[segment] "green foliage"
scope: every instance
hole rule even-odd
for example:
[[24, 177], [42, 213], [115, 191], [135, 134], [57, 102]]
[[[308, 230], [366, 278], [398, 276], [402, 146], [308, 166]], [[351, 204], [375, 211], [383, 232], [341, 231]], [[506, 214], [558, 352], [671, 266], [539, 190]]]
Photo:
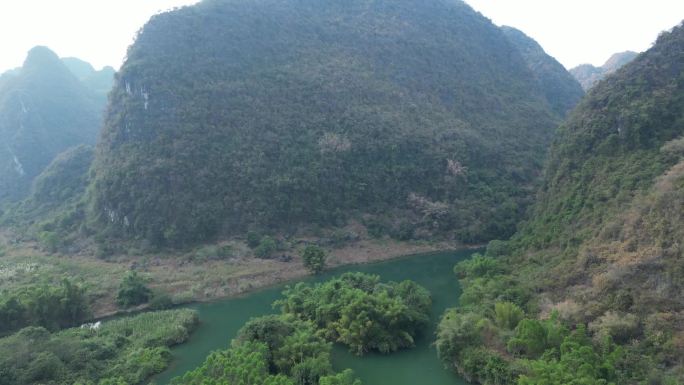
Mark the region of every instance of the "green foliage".
[[499, 327], [511, 330], [515, 328], [518, 324], [524, 317], [524, 311], [517, 305], [513, 303], [509, 302], [496, 302], [495, 305], [495, 321]]
[[165, 310], [171, 308], [174, 304], [172, 298], [168, 294], [164, 293], [154, 293], [154, 294], [149, 302], [149, 308], [152, 310]]
[[56, 252], [58, 248], [60, 241], [58, 235], [53, 232], [44, 231], [38, 234], [38, 240], [43, 248], [50, 252]]
[[3, 375], [0, 381], [3, 385], [72, 384], [127, 385], [143, 384], [154, 374], [161, 372], [169, 364], [171, 357], [168, 347], [185, 341], [198, 322], [196, 313], [189, 310], [178, 310], [143, 314], [101, 323], [99, 328], [91, 324], [81, 328], [69, 329], [53, 333], [39, 327], [28, 327], [10, 336], [0, 339], [0, 371]]
[[60, 251], [65, 252], [74, 243], [74, 239], [83, 236], [85, 216], [82, 199], [88, 183], [88, 174], [94, 155], [93, 147], [82, 145], [67, 150], [60, 154], [35, 178], [28, 197], [22, 201], [12, 205], [7, 206], [7, 212], [0, 215], [0, 222], [5, 225], [12, 226], [20, 233], [24, 233], [36, 239], [44, 250], [53, 253]]
[[503, 301], [507, 302], [511, 302], [520, 306], [526, 305], [531, 298], [531, 294], [528, 288], [524, 287], [515, 279], [506, 275], [499, 275], [486, 278], [484, 277], [472, 279], [466, 279], [462, 280], [463, 289], [459, 301], [460, 305], [466, 308], [493, 308], [495, 303]]
[[342, 372], [338, 373], [334, 375], [326, 376], [320, 378], [319, 385], [362, 385], [360, 380], [354, 377], [353, 370], [347, 369]]
[[307, 245], [304, 250], [302, 254], [302, 258], [305, 266], [308, 270], [315, 274], [320, 273], [325, 268], [326, 256], [326, 252], [321, 248], [315, 245]]
[[485, 256], [495, 258], [505, 256], [509, 254], [511, 250], [509, 243], [504, 241], [498, 240], [492, 240], [487, 244]]
[[284, 314], [291, 314], [298, 318], [312, 322], [323, 331], [327, 339], [348, 345], [353, 352], [359, 355], [372, 350], [386, 353], [413, 346], [415, 337], [428, 322], [431, 304], [430, 295], [427, 290], [411, 281], [381, 283], [378, 276], [359, 273], [347, 273], [321, 284], [312, 285], [300, 283], [282, 292], [285, 298], [276, 302]]
[[363, 0], [333, 0], [326, 3], [258, 0], [252, 3], [232, 1], [209, 1], [154, 16], [143, 28], [128, 53], [113, 90], [94, 167], [89, 213], [101, 234], [174, 247], [203, 242], [224, 235], [242, 234], [251, 227], [274, 232], [293, 231], [311, 226], [339, 227], [351, 218], [367, 224], [370, 235], [446, 237], [472, 243], [510, 237], [530, 201], [545, 150], [558, 119], [524, 57], [496, 26], [461, 2], [385, 0], [374, 3], [371, 13]]
[[[306, 321], [302, 321], [287, 315], [273, 315], [254, 319], [247, 323], [239, 332], [235, 341], [237, 345], [247, 342], [257, 342], [265, 344], [267, 348], [266, 359], [270, 368], [275, 368], [277, 372], [291, 376], [298, 375], [297, 384], [300, 380], [306, 383], [307, 373], [312, 376], [318, 376], [330, 373], [332, 369], [329, 360], [331, 345], [318, 335], [313, 324]], [[319, 361], [318, 357], [323, 357], [323, 367]]]
[[[471, 364], [465, 353], [469, 348], [483, 350], [507, 360], [519, 385], [544, 384], [641, 384], [684, 383], [684, 364], [681, 340], [684, 330], [681, 314], [684, 309], [676, 293], [684, 291], [681, 263], [684, 251], [679, 245], [684, 233], [684, 166], [681, 139], [684, 135], [684, 71], [684, 27], [679, 26], [660, 36], [654, 46], [617, 72], [596, 85], [560, 128], [545, 171], [543, 187], [529, 219], [512, 239], [504, 244], [491, 242], [485, 257], [478, 256], [455, 267], [463, 288], [460, 313], [482, 318], [482, 329], [468, 329], [472, 338], [461, 342], [457, 321], [446, 319], [437, 344], [444, 361], [459, 371], [477, 380], [477, 365]], [[514, 304], [529, 317], [519, 321], [512, 333], [510, 327], [523, 313], [516, 311], [512, 321], [507, 315], [513, 307], [503, 302]], [[534, 319], [541, 309], [552, 314], [551, 320]], [[505, 346], [511, 356], [499, 353]]]
[[200, 367], [172, 381], [172, 384], [195, 385], [220, 385], [224, 384], [237, 385], [251, 385], [255, 384], [274, 385], [294, 385], [293, 381], [282, 374], [270, 375], [266, 355], [267, 347], [264, 343], [248, 342], [224, 351], [213, 352]]
[[257, 247], [259, 244], [261, 240], [261, 236], [257, 232], [253, 231], [249, 231], [247, 234], [247, 243], [249, 247], [253, 249]]
[[199, 262], [211, 260], [225, 260], [234, 257], [235, 253], [231, 245], [208, 245], [200, 248], [192, 255], [192, 260]]
[[545, 173], [545, 182], [531, 220], [516, 237], [518, 242], [529, 250], [554, 248], [567, 249], [568, 257], [574, 257], [580, 244], [596, 236], [609, 221], [625, 211], [635, 197], [652, 186], [656, 178], [680, 159], [660, 150], [668, 142], [684, 134], [681, 123], [684, 104], [684, 83], [679, 75], [682, 66], [679, 55], [684, 34], [680, 26], [669, 33], [663, 34], [651, 49], [627, 65], [614, 76], [609, 77], [594, 87], [566, 122], [559, 129], [558, 138], [553, 144]]
[[147, 303], [151, 296], [151, 290], [146, 286], [143, 278], [138, 275], [136, 271], [129, 271], [122, 279], [117, 296], [117, 304], [120, 306], [125, 308], [142, 304]]
[[463, 358], [461, 363], [459, 364], [458, 371], [464, 375], [469, 381], [486, 385], [492, 385], [515, 384], [516, 372], [512, 369], [509, 363], [498, 354], [489, 350], [477, 347], [469, 347], [462, 354]]
[[638, 337], [640, 333], [640, 323], [638, 317], [633, 314], [623, 314], [612, 312], [608, 312], [589, 325], [589, 329], [595, 334], [597, 340], [602, 341], [609, 337], [611, 341], [623, 344], [630, 342], [634, 338]]
[[58, 287], [52, 287], [45, 285], [28, 287], [13, 293], [4, 293], [0, 301], [0, 334], [6, 334], [27, 326], [40, 326], [52, 330], [78, 325], [90, 317], [90, 309], [84, 288], [65, 278]]
[[331, 345], [322, 338], [311, 322], [299, 320], [290, 315], [270, 315], [250, 320], [239, 332], [230, 349], [212, 353], [202, 366], [172, 381], [172, 384], [220, 385], [224, 384], [239, 385], [264, 384], [285, 385], [361, 385], [360, 381], [356, 380], [349, 369], [335, 375], [330, 359]]
[[437, 330], [437, 340], [436, 345], [439, 357], [449, 365], [461, 360], [467, 355], [463, 353], [468, 350], [467, 349], [481, 344], [483, 340], [481, 332], [486, 322], [483, 316], [473, 313], [462, 313], [455, 309], [448, 309], [442, 317]]
[[455, 274], [460, 278], [470, 277], [469, 278], [489, 277], [503, 273], [503, 269], [499, 262], [495, 258], [488, 256], [483, 256], [476, 252], [472, 257], [457, 264], [454, 269]]
[[604, 355], [599, 353], [591, 346], [583, 328], [580, 328], [571, 335], [565, 338], [560, 348], [560, 358], [557, 358], [557, 354], [547, 354], [542, 359], [528, 362], [530, 374], [522, 375], [518, 381], [517, 385], [618, 385], [615, 364], [621, 353], [619, 349]]
[[507, 345], [509, 352], [520, 355], [524, 355], [532, 358], [536, 358], [549, 349], [560, 346], [563, 339], [568, 333], [568, 329], [554, 319], [542, 321], [531, 319], [524, 319], [518, 323], [515, 329], [515, 335], [509, 340]]
[[254, 250], [255, 255], [260, 258], [268, 258], [277, 250], [277, 245], [274, 239], [268, 236], [263, 236], [258, 245]]

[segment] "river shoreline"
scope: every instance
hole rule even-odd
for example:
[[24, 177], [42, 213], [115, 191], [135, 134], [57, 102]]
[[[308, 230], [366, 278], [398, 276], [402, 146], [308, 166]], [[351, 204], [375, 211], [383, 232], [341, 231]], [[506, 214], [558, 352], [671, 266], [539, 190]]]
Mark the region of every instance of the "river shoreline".
[[[380, 275], [383, 281], [399, 281], [410, 279], [424, 287], [432, 293], [431, 322], [416, 340], [416, 346], [410, 349], [403, 349], [392, 354], [367, 353], [362, 358], [353, 354], [346, 347], [334, 345], [333, 365], [337, 372], [350, 367], [365, 384], [392, 383], [399, 385], [408, 385], [419, 383], [426, 385], [467, 385], [467, 382], [452, 372], [445, 370], [433, 346], [435, 329], [444, 310], [457, 304], [460, 293], [460, 286], [452, 271], [453, 265], [473, 254], [477, 249], [463, 247], [456, 251], [449, 250], [408, 255], [353, 265], [349, 264], [329, 269], [318, 275], [309, 275], [303, 281], [310, 283], [323, 282], [343, 272], [354, 271]], [[250, 292], [246, 295], [215, 301], [207, 301], [186, 306], [198, 312], [202, 324], [188, 341], [172, 348], [173, 360], [165, 370], [152, 378], [153, 382], [160, 385], [169, 384], [171, 380], [201, 365], [210, 352], [227, 348], [238, 331], [250, 318], [279, 312], [272, 307], [273, 302], [282, 297], [281, 292], [288, 283], [282, 282], [270, 287]]]
[[[472, 250], [481, 248], [485, 245], [467, 245], [445, 242], [425, 244], [415, 244], [384, 240], [361, 241], [351, 246], [330, 250], [326, 271], [345, 266], [357, 265], [361, 266], [376, 263], [413, 257], [417, 255]], [[299, 280], [311, 275], [298, 258], [291, 262], [281, 263], [273, 267], [270, 260], [253, 260], [252, 263], [261, 264], [265, 262], [269, 268], [263, 270], [255, 274], [248, 274], [235, 277], [226, 287], [232, 288], [223, 295], [213, 295], [175, 302], [173, 307], [179, 307], [197, 304], [217, 302], [242, 297], [289, 282]], [[96, 314], [91, 322], [135, 314], [141, 312], [150, 310], [148, 304], [139, 307]]]

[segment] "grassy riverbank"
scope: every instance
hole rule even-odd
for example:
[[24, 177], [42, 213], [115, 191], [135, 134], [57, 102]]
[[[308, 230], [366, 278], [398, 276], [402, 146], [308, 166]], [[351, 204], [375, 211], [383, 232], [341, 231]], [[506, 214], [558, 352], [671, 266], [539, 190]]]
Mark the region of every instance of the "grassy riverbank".
[[173, 359], [169, 348], [186, 341], [199, 322], [197, 313], [188, 309], [144, 313], [133, 317], [127, 317], [77, 328], [72, 328], [53, 333], [41, 327], [28, 327], [8, 337], [0, 338], [0, 383], [8, 385], [47, 384], [111, 385], [126, 384], [141, 384], [152, 376], [164, 370]]
[[[169, 295], [174, 303], [182, 303], [213, 300], [237, 295], [309, 274], [303, 265], [298, 253], [300, 245], [314, 240], [300, 240], [277, 253], [293, 257], [289, 262], [273, 259], [256, 258], [247, 246], [239, 241], [225, 242], [179, 253], [160, 253], [116, 255], [103, 259], [84, 252], [74, 255], [51, 254], [42, 250], [38, 244], [30, 242], [10, 242], [6, 233], [0, 241], [4, 255], [0, 259], [0, 292], [14, 292], [30, 286], [58, 284], [63, 278], [68, 278], [84, 286], [90, 299], [93, 316], [97, 318], [114, 314], [121, 310], [116, 306], [116, 294], [122, 278], [130, 269], [136, 269], [154, 292]], [[335, 248], [329, 248], [328, 266], [332, 267], [385, 260], [411, 254], [458, 248], [459, 245], [450, 243], [402, 242], [386, 238], [382, 239], [363, 239]], [[229, 255], [218, 258], [211, 251], [222, 247], [230, 250]]]

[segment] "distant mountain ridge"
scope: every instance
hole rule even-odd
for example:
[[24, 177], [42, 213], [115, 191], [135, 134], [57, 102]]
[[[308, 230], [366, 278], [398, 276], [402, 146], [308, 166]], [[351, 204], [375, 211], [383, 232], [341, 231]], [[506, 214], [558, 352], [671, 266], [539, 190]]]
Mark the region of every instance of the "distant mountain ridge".
[[29, 53], [22, 67], [4, 74], [0, 79], [0, 137], [2, 141], [0, 148], [0, 201], [16, 201], [26, 196], [35, 177], [61, 152], [71, 147], [83, 144], [95, 144], [101, 123], [101, 116], [106, 100], [106, 79], [113, 75], [108, 69], [98, 73], [93, 70], [91, 84], [80, 81], [57, 55], [46, 47], [35, 47]]
[[[185, 245], [257, 228], [294, 233], [316, 226], [338, 226], [353, 218], [364, 223], [375, 234], [410, 239], [438, 235], [473, 243], [510, 234], [529, 201], [545, 150], [561, 117], [581, 95], [575, 81], [541, 52], [523, 55], [500, 29], [461, 1], [259, 0], [249, 2], [208, 0], [151, 18], [130, 48], [111, 95], [104, 131], [96, 152], [90, 216], [111, 235], [131, 239], [142, 239], [157, 245]], [[562, 85], [556, 90], [545, 90], [548, 83]], [[532, 57], [541, 58], [540, 66], [533, 65]]]
[[596, 67], [590, 64], [583, 64], [570, 69], [570, 73], [579, 81], [584, 90], [588, 90], [597, 82], [626, 64], [633, 60], [638, 54], [637, 52], [629, 51], [624, 51], [626, 52], [614, 53], [601, 67]]
[[115, 71], [113, 67], [109, 66], [105, 66], [101, 70], [97, 70], [89, 63], [77, 58], [69, 57], [61, 58], [62, 61], [77, 78], [85, 85], [92, 90], [100, 94], [106, 100], [106, 96], [113, 86]]

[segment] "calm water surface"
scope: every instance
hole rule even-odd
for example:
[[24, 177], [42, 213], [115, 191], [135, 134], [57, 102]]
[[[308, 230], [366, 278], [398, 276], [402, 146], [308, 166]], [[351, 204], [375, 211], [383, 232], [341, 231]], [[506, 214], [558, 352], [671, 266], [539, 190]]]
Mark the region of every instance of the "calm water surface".
[[[375, 264], [347, 266], [332, 270], [319, 276], [303, 280], [307, 282], [318, 282], [349, 271], [357, 271], [381, 275], [382, 280], [397, 280], [412, 279], [432, 292], [432, 325], [418, 340], [415, 348], [394, 353], [389, 355], [369, 354], [359, 357], [352, 355], [342, 346], [335, 346], [333, 352], [333, 363], [336, 370], [352, 368], [365, 385], [467, 385], [465, 381], [443, 368], [432, 345], [436, 324], [445, 308], [456, 305], [461, 291], [452, 270], [454, 263], [469, 257], [474, 251], [462, 251], [417, 255]], [[170, 380], [200, 365], [211, 351], [228, 347], [230, 341], [245, 322], [251, 318], [275, 312], [270, 305], [278, 298], [286, 284], [255, 292], [243, 297], [189, 306], [199, 312], [201, 325], [192, 335], [187, 343], [175, 347], [172, 351], [175, 359], [171, 367], [153, 380], [159, 385], [169, 384]]]

